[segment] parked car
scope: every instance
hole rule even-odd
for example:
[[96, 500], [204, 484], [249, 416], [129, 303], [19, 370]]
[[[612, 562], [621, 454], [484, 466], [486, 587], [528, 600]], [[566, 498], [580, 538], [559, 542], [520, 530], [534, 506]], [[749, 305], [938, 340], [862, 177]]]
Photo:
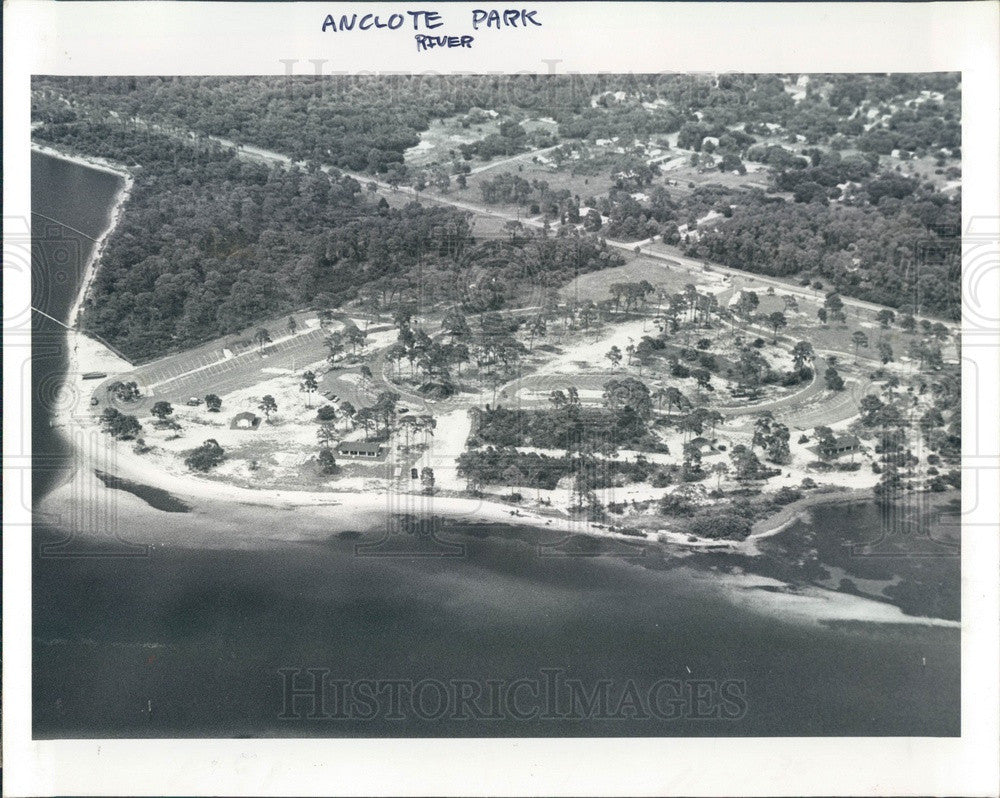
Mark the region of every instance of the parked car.
[[190, 397], [186, 403], [189, 406], [198, 406], [202, 404], [202, 400], [197, 397]]

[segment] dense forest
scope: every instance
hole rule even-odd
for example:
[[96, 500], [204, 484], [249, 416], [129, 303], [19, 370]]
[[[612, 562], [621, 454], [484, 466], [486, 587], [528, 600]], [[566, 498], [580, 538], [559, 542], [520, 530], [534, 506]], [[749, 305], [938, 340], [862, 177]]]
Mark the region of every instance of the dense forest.
[[935, 312], [957, 319], [961, 305], [960, 210], [957, 203], [933, 201], [938, 195], [883, 200], [877, 205], [842, 206], [819, 203], [749, 203], [736, 207], [725, 223], [704, 228], [696, 242], [685, 247], [687, 253], [732, 267], [775, 276], [821, 276], [827, 278], [840, 293], [893, 307]]
[[497, 309], [521, 293], [558, 285], [579, 273], [621, 264], [621, 258], [590, 236], [537, 240], [522, 238], [476, 244], [467, 212], [412, 202], [397, 210], [366, 195], [357, 181], [332, 170], [269, 167], [237, 159], [232, 151], [204, 141], [185, 141], [148, 131], [138, 135], [120, 125], [65, 123], [45, 125], [35, 131], [35, 138], [71, 150], [111, 159], [132, 166], [136, 181], [128, 207], [107, 244], [84, 318], [87, 326], [138, 360], [243, 329], [255, 321], [301, 306], [335, 307], [358, 296], [360, 289], [384, 304], [398, 300], [461, 301], [471, 310]]
[[[32, 88], [34, 138], [66, 149], [127, 164], [137, 177], [132, 199], [105, 252], [85, 323], [133, 357], [146, 358], [242, 328], [256, 320], [305, 305], [332, 307], [365, 293], [386, 302], [401, 296], [461, 301], [469, 310], [494, 310], [525, 294], [557, 286], [576, 275], [623, 262], [597, 235], [632, 242], [656, 235], [694, 255], [745, 270], [782, 276], [823, 277], [845, 295], [957, 319], [960, 306], [960, 200], [888, 167], [887, 152], [936, 159], [941, 172], [960, 177], [960, 76], [943, 73], [927, 75], [821, 75], [796, 83], [795, 75], [662, 75], [274, 77], [37, 77]], [[438, 205], [391, 206], [338, 169], [387, 175], [391, 185], [413, 181], [403, 157], [433, 120], [485, 113], [499, 114], [499, 132], [456, 149], [456, 173], [469, 170], [461, 160], [514, 154], [543, 143], [540, 132], [525, 134], [524, 120], [545, 117], [555, 121], [563, 145], [553, 156], [568, 156], [572, 142], [673, 135], [706, 168], [743, 173], [745, 161], [763, 164], [770, 184], [765, 190], [703, 182], [684, 191], [665, 184], [657, 165], [632, 152], [598, 159], [616, 182], [608, 194], [586, 198], [502, 171], [479, 183], [484, 203], [520, 203], [553, 223], [556, 235], [539, 238], [514, 232], [508, 241], [476, 241], [474, 220], [465, 212]], [[290, 170], [248, 163], [209, 136], [272, 149], [307, 164]]]
[[[33, 100], [35, 113], [55, 121], [70, 121], [80, 115], [117, 114], [273, 149], [299, 160], [317, 160], [347, 169], [385, 172], [391, 163], [402, 163], [404, 150], [417, 144], [432, 119], [443, 119], [484, 107], [517, 119], [534, 114], [555, 119], [562, 138], [585, 139], [658, 135], [680, 131], [684, 124], [707, 135], [738, 126], [750, 132], [775, 124], [817, 145], [838, 137], [843, 147], [856, 145], [863, 150], [888, 153], [894, 146], [918, 151], [960, 145], [958, 76], [955, 72], [917, 75], [811, 75], [804, 97], [796, 102], [781, 75], [644, 75], [640, 74], [434, 76], [412, 75], [297, 77], [36, 77]], [[942, 95], [945, 106], [927, 102], [915, 108], [893, 108], [894, 99], [932, 90]], [[867, 112], [882, 113], [874, 122], [867, 121]]]

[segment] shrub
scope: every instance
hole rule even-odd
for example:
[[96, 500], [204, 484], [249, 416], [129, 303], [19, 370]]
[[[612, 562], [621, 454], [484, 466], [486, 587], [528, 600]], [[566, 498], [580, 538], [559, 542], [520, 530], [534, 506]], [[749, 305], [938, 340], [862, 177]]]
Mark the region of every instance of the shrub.
[[330, 450], [324, 448], [319, 452], [318, 459], [321, 471], [325, 475], [331, 475], [337, 472], [338, 468], [334, 455]]
[[802, 494], [800, 491], [790, 487], [784, 486], [777, 491], [773, 496], [773, 500], [776, 504], [785, 505], [802, 498]]
[[744, 540], [750, 532], [751, 524], [748, 519], [733, 513], [720, 513], [696, 518], [690, 523], [689, 530], [694, 534], [704, 538]]
[[213, 439], [209, 439], [200, 446], [190, 452], [190, 454], [185, 459], [185, 463], [190, 469], [205, 472], [216, 466], [224, 460], [224, 449]]
[[659, 512], [664, 515], [689, 516], [693, 514], [694, 507], [691, 501], [687, 498], [681, 495], [675, 493], [663, 495], [659, 503]]
[[673, 478], [669, 472], [661, 469], [656, 471], [652, 476], [650, 481], [653, 487], [661, 488], [672, 484]]

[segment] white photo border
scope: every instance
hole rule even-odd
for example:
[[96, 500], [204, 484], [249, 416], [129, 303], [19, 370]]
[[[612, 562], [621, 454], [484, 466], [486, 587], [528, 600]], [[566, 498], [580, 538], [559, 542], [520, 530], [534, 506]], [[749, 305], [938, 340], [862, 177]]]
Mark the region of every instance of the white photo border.
[[[996, 34], [1000, 5], [987, 2], [895, 3], [537, 3], [543, 27], [523, 32], [480, 32], [475, 48], [418, 53], [408, 36], [380, 40], [320, 32], [325, 13], [400, 11], [400, 3], [131, 3], [7, 0], [4, 45], [4, 237], [30, 215], [29, 138], [31, 74], [108, 75], [286, 74], [312, 74], [319, 60], [325, 73], [645, 72], [963, 72], [963, 230], [992, 242], [992, 261], [976, 266], [989, 289], [977, 293], [982, 306], [965, 310], [963, 353], [964, 472], [962, 574], [962, 736], [958, 738], [471, 739], [91, 740], [34, 741], [31, 735], [30, 452], [17, 449], [30, 414], [30, 391], [22, 383], [31, 343], [9, 333], [6, 320], [29, 304], [29, 275], [4, 266], [4, 393], [3, 754], [5, 793], [13, 795], [544, 794], [698, 795], [925, 794], [997, 795], [998, 786], [998, 609], [1000, 460], [997, 407], [1000, 341], [998, 150], [1000, 75]], [[425, 2], [451, 21], [448, 32], [465, 33], [471, 7], [504, 8], [497, 3]]]

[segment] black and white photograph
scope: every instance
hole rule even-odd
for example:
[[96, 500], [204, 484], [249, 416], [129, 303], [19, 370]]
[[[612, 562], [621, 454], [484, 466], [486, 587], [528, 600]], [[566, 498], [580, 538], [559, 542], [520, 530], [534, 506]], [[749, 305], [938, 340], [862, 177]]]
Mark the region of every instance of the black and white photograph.
[[[963, 633], [976, 606], [962, 599], [970, 546], [992, 558], [997, 529], [968, 523], [970, 485], [969, 436], [988, 429], [967, 409], [981, 369], [967, 358], [970, 290], [996, 314], [997, 256], [970, 281], [966, 177], [970, 174], [963, 70], [751, 71], [328, 71], [306, 65], [271, 74], [34, 71], [30, 76], [30, 216], [5, 216], [5, 247], [30, 274], [30, 311], [15, 320], [30, 352], [18, 438], [30, 442], [30, 526], [19, 530], [31, 560], [5, 563], [29, 575], [30, 737], [32, 741], [227, 741], [655, 738], [664, 749], [681, 739], [874, 738], [921, 738], [949, 745], [963, 738]], [[434, 16], [465, 16], [462, 3], [434, 11], [314, 5], [325, 38], [406, 26], [401, 43], [440, 59], [509, 27], [529, 36], [546, 11], [472, 9], [471, 35], [456, 36]], [[996, 416], [995, 397], [976, 401], [980, 413]]]

